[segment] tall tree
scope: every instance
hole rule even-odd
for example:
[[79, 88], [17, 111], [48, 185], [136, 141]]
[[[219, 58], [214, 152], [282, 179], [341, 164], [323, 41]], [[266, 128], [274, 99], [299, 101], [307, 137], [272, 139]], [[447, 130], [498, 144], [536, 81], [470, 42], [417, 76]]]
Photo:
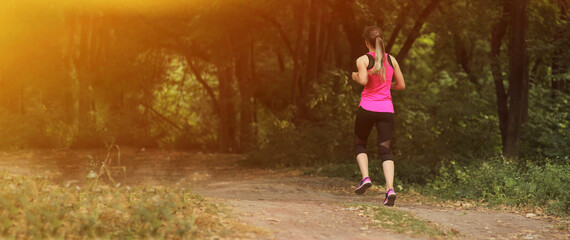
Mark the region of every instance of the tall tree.
[[76, 49], [77, 56], [75, 60], [74, 65], [77, 71], [78, 93], [78, 132], [75, 142], [75, 146], [83, 147], [95, 144], [93, 141], [95, 132], [95, 122], [92, 114], [91, 113], [93, 109], [92, 96], [92, 90], [91, 85], [94, 78], [94, 61], [97, 39], [97, 33], [95, 30], [94, 24], [95, 18], [91, 12], [84, 8], [79, 16], [77, 20], [79, 31], [79, 36], [78, 45]]
[[232, 152], [237, 151], [236, 132], [237, 131], [236, 124], [237, 120], [235, 112], [235, 92], [233, 88], [234, 80], [234, 64], [229, 62], [227, 63], [223, 63], [219, 66], [217, 75], [219, 83], [220, 109], [220, 127], [219, 132], [220, 146], [220, 150], [226, 152]]
[[570, 46], [570, 41], [569, 39], [570, 35], [568, 31], [570, 24], [570, 18], [568, 12], [570, 8], [570, 0], [559, 0], [556, 2], [561, 13], [557, 14], [561, 25], [556, 27], [556, 32], [554, 38], [554, 46], [555, 50], [553, 55], [551, 68], [552, 70], [552, 78], [551, 82], [552, 88], [561, 91], [566, 91], [570, 90], [570, 88], [567, 86], [568, 82], [568, 78], [565, 76], [570, 68], [570, 57], [568, 53], [567, 53]]
[[511, 157], [518, 157], [520, 150], [520, 141], [522, 125], [526, 121], [528, 113], [529, 76], [529, 67], [526, 40], [526, 35], [528, 23], [527, 10], [528, 0], [513, 0], [512, 5], [513, 13], [511, 23], [511, 33], [509, 41], [509, 67], [509, 110], [507, 132], [506, 142], [504, 150], [505, 155]]
[[236, 77], [238, 81], [238, 86], [240, 94], [240, 103], [239, 107], [240, 111], [240, 118], [239, 149], [243, 151], [252, 143], [254, 132], [253, 124], [254, 118], [254, 83], [254, 69], [252, 64], [254, 53], [253, 49], [254, 47], [254, 40], [249, 37], [247, 39], [250, 44], [241, 48], [236, 63]]
[[503, 148], [503, 152], [504, 152], [507, 136], [508, 105], [507, 104], [508, 97], [504, 85], [503, 72], [500, 57], [502, 42], [503, 39], [509, 24], [509, 19], [511, 10], [510, 1], [504, 1], [502, 12], [498, 22], [493, 26], [491, 40], [490, 62], [497, 100], [497, 110], [499, 118], [499, 125]]
[[[504, 3], [502, 15], [498, 23], [494, 26], [491, 41], [491, 65], [493, 72], [497, 96], [497, 103], [503, 147], [503, 154], [508, 157], [518, 157], [520, 150], [520, 141], [523, 123], [526, 121], [528, 112], [529, 72], [529, 67], [526, 40], [526, 35], [528, 22], [527, 11], [528, 0], [519, 1], [517, 0], [509, 0]], [[505, 33], [508, 25], [511, 29], [508, 43], [509, 51], [509, 87], [507, 92], [505, 89], [502, 78], [502, 73], [498, 59], [500, 52], [501, 40]]]

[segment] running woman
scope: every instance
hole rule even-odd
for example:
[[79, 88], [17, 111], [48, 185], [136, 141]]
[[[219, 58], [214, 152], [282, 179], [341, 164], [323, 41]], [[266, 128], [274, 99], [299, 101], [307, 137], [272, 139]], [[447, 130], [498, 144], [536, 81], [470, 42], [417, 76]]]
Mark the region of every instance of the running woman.
[[[382, 165], [386, 183], [386, 189], [384, 205], [389, 206], [393, 206], [396, 199], [396, 195], [393, 189], [394, 169], [394, 160], [391, 154], [390, 148], [390, 144], [394, 130], [394, 110], [390, 90], [401, 90], [405, 89], [405, 82], [397, 60], [385, 52], [384, 39], [382, 31], [379, 27], [367, 27], [364, 32], [365, 43], [369, 52], [356, 60], [358, 72], [352, 72], [352, 79], [365, 87], [361, 94], [361, 100], [357, 111], [355, 123], [355, 139], [354, 137], [356, 159], [359, 165], [363, 179], [355, 190], [355, 193], [362, 194], [372, 185], [368, 171], [368, 157], [366, 149], [367, 141], [372, 128], [375, 126], [378, 134], [378, 149], [380, 157], [383, 161]], [[391, 82], [393, 78], [396, 82]]]

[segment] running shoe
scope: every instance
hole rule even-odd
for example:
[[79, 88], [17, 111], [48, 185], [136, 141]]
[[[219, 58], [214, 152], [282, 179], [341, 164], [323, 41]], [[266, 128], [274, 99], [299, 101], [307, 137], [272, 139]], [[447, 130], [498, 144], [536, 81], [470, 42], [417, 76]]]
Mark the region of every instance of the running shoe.
[[360, 183], [359, 186], [353, 191], [357, 194], [363, 194], [368, 188], [372, 186], [372, 183], [369, 177], [365, 177]]
[[394, 204], [396, 199], [396, 195], [393, 189], [390, 189], [386, 192], [386, 196], [384, 201], [384, 205], [389, 206], [394, 206]]

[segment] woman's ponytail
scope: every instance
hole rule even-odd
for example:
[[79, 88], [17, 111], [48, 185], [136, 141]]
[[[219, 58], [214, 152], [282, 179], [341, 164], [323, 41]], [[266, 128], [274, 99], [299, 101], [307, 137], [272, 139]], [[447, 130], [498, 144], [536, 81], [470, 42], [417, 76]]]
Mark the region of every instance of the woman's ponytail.
[[384, 62], [386, 61], [385, 56], [385, 48], [384, 43], [382, 38], [379, 34], [375, 39], [375, 63], [373, 68], [371, 72], [374, 74], [378, 74], [379, 75], [382, 82], [386, 81], [385, 78], [385, 69]]

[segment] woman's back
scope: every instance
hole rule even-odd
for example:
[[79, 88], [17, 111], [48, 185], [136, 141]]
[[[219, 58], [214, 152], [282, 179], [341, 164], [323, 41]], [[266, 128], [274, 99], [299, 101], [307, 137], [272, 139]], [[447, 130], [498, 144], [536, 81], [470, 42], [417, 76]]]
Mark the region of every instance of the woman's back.
[[[391, 85], [391, 80], [394, 73], [394, 69], [385, 61], [384, 63], [385, 71], [385, 79], [381, 79], [380, 74], [370, 74], [370, 69], [369, 72], [368, 81], [363, 90], [361, 96], [361, 101], [360, 106], [367, 110], [377, 112], [394, 112], [392, 104], [392, 100], [390, 91]], [[375, 52], [371, 52], [367, 54], [371, 54], [375, 59]], [[384, 57], [390, 57], [387, 53]]]

